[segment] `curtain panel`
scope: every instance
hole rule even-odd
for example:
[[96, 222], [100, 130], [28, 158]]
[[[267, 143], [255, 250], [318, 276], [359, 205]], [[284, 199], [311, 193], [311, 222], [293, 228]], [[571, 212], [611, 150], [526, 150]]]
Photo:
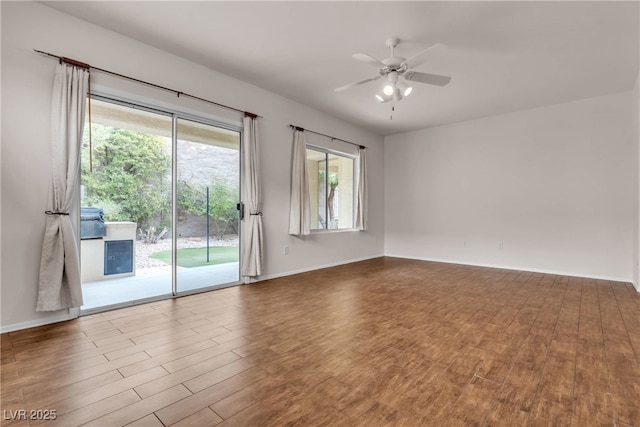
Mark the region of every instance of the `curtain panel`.
[[368, 204], [367, 183], [366, 148], [359, 148], [359, 175], [357, 193], [356, 225], [357, 229], [362, 231], [367, 230], [368, 222]]
[[89, 87], [89, 70], [62, 63], [57, 66], [52, 97], [51, 167], [52, 171], [50, 193], [42, 249], [39, 277], [39, 290], [36, 311], [52, 311], [82, 306], [83, 302], [80, 275], [80, 266], [78, 240], [71, 221], [70, 212], [80, 169], [80, 146], [83, 134], [86, 100]]
[[306, 154], [306, 143], [304, 133], [305, 132], [294, 128], [293, 141], [292, 176], [290, 202], [289, 235], [310, 235], [310, 206], [308, 176]]
[[254, 277], [262, 274], [263, 233], [262, 228], [262, 216], [261, 207], [262, 203], [260, 183], [260, 173], [258, 157], [258, 148], [257, 119], [253, 117], [245, 116], [244, 121], [244, 180], [246, 187], [245, 198], [249, 213], [244, 233], [243, 252], [241, 273], [243, 276]]

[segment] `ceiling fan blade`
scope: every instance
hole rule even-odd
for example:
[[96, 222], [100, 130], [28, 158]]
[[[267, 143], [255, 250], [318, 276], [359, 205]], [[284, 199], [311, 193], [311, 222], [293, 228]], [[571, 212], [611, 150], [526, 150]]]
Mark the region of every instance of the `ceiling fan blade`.
[[405, 73], [405, 79], [410, 81], [414, 81], [424, 83], [440, 86], [445, 86], [451, 81], [451, 77], [440, 75], [426, 73], [416, 72], [409, 71]]
[[378, 68], [385, 68], [388, 66], [381, 61], [369, 55], [362, 53], [357, 53], [352, 55], [353, 58], [357, 60], [374, 66]]
[[404, 63], [408, 68], [414, 68], [428, 61], [443, 55], [448, 51], [448, 46], [438, 43], [422, 51], [406, 60]]
[[356, 86], [364, 84], [370, 82], [370, 81], [374, 81], [380, 78], [382, 76], [374, 76], [376, 77], [369, 78], [355, 82], [334, 89], [335, 92], [341, 92]]

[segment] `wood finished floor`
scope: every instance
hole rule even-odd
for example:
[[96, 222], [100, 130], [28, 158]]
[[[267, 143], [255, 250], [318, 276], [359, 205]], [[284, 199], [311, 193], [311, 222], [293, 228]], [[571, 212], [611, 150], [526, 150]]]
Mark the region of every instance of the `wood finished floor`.
[[1, 335], [1, 404], [4, 419], [17, 410], [56, 410], [56, 421], [2, 420], [2, 425], [89, 426], [318, 426], [452, 426], [456, 425], [527, 426], [578, 426], [601, 425], [640, 426], [640, 297], [630, 284], [532, 273], [388, 258], [379, 259], [83, 317], [77, 320]]

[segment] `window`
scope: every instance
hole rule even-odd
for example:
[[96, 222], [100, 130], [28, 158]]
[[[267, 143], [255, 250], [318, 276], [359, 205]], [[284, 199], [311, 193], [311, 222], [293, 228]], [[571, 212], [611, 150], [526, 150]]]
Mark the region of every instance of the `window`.
[[306, 155], [309, 180], [309, 193], [311, 216], [311, 222], [310, 226], [312, 230], [325, 230], [354, 229], [354, 214], [355, 176], [354, 172], [355, 158], [344, 154], [340, 154], [315, 147], [307, 146]]

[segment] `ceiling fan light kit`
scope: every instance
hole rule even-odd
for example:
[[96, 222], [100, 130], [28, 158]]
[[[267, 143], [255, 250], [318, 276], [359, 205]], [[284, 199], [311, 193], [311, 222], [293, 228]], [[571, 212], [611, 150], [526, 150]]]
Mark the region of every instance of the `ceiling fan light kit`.
[[396, 87], [395, 91], [394, 92], [394, 99], [398, 101], [402, 100], [403, 98], [403, 96], [400, 89]]
[[334, 89], [336, 93], [385, 77], [386, 80], [380, 92], [374, 96], [379, 102], [384, 103], [394, 100], [399, 101], [412, 93], [413, 87], [406, 83], [409, 81], [430, 84], [438, 86], [444, 86], [450, 82], [451, 77], [412, 71], [416, 67], [447, 52], [447, 47], [442, 44], [436, 44], [407, 59], [400, 56], [396, 56], [394, 51], [400, 40], [396, 38], [390, 38], [385, 42], [391, 51], [391, 56], [382, 60], [377, 59], [367, 54], [359, 53], [352, 55], [354, 59], [368, 64], [378, 68], [378, 75]]
[[389, 96], [387, 100], [387, 96], [384, 95], [384, 93], [380, 94], [376, 94], [375, 96], [378, 101], [382, 103], [387, 102], [389, 99], [390, 101], [390, 97]]
[[403, 82], [401, 82], [397, 85], [401, 92], [405, 97], [410, 95], [412, 93], [413, 89], [412, 87]]

